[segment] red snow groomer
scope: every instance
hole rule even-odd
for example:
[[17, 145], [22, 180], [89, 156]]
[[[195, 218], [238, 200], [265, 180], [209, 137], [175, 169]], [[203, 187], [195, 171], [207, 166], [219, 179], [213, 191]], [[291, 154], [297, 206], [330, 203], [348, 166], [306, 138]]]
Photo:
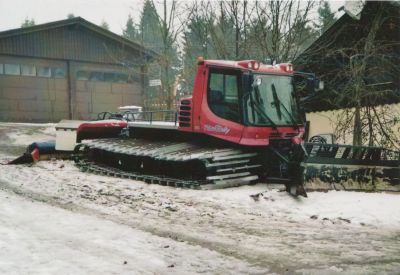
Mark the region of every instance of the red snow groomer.
[[325, 184], [330, 189], [341, 186], [345, 189], [369, 189], [362, 186], [379, 186], [399, 191], [399, 152], [373, 147], [357, 147], [335, 144], [303, 143], [305, 115], [300, 106], [300, 86], [307, 89], [310, 95], [318, 89], [318, 80], [311, 74], [295, 73], [291, 64], [264, 65], [254, 60], [235, 61], [205, 60], [199, 58], [192, 96], [180, 100], [177, 110], [113, 113], [106, 112], [99, 115], [99, 122], [86, 122], [62, 121], [58, 126], [56, 150], [70, 150], [75, 147], [75, 161], [82, 171], [134, 179], [165, 185], [202, 189], [230, 187], [259, 182], [277, 182], [285, 184], [287, 191], [294, 195], [305, 195], [304, 180], [316, 190]]
[[304, 151], [301, 146], [304, 133], [303, 119], [295, 93], [293, 82], [293, 68], [291, 64], [281, 64], [273, 66], [263, 65], [254, 60], [236, 61], [205, 60], [199, 59], [192, 96], [181, 99], [177, 110], [169, 111], [142, 112], [140, 117], [128, 122], [125, 131], [128, 137], [84, 140], [76, 149], [82, 153], [76, 162], [83, 170], [136, 178], [150, 182], [195, 188], [217, 188], [247, 184], [270, 178], [285, 183], [293, 194], [305, 194], [302, 185], [302, 171], [300, 164], [303, 159]]
[[357, 147], [335, 144], [303, 143], [305, 115], [301, 109], [300, 98], [300, 87], [306, 87], [306, 94], [313, 94], [319, 87], [318, 80], [311, 74], [293, 72], [292, 64], [264, 65], [254, 60], [235, 61], [205, 60], [199, 58], [197, 65], [197, 69], [192, 96], [180, 100], [178, 110], [119, 114], [126, 122], [123, 137], [85, 140], [75, 148], [80, 153], [76, 159], [77, 164], [82, 170], [103, 174], [131, 178], [153, 183], [202, 189], [207, 188], [220, 188], [260, 182], [277, 182], [285, 184], [287, 191], [294, 195], [305, 195], [304, 182], [312, 189], [332, 189], [391, 190], [400, 191], [399, 152], [373, 147]]

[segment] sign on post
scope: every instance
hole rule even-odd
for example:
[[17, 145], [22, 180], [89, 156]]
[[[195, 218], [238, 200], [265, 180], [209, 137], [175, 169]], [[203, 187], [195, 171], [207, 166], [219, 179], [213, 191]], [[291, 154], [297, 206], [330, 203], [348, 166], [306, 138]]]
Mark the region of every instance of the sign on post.
[[161, 86], [161, 80], [159, 79], [151, 79], [153, 80], [149, 80], [149, 85], [150, 87], [157, 86]]

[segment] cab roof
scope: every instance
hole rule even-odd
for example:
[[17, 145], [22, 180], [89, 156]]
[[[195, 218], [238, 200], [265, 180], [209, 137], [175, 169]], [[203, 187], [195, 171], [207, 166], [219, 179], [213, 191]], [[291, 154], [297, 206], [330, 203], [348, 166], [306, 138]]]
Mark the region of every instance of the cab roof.
[[204, 65], [228, 68], [245, 70], [249, 70], [254, 72], [265, 73], [281, 74], [288, 75], [293, 75], [293, 65], [290, 63], [284, 63], [273, 65], [269, 65], [263, 64], [256, 60], [243, 60], [239, 61], [219, 60], [199, 60], [198, 63], [199, 65], [204, 64]]

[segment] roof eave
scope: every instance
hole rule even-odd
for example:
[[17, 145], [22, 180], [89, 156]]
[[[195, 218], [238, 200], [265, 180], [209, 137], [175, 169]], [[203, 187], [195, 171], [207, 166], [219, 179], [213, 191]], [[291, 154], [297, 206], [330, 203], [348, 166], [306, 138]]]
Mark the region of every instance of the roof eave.
[[134, 42], [103, 28], [80, 17], [73, 17], [75, 18], [51, 22], [33, 26], [21, 28], [13, 29], [1, 32], [0, 33], [0, 39], [25, 34], [51, 29], [67, 26], [78, 24], [83, 26], [110, 39], [120, 42], [123, 45], [140, 52], [144, 52], [146, 55], [146, 57], [151, 59], [160, 55], [152, 50], [148, 49], [139, 44]]

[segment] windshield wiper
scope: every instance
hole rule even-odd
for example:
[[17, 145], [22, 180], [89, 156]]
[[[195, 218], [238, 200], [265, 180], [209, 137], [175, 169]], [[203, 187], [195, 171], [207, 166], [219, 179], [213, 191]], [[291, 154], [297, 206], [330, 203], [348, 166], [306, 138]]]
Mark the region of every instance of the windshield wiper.
[[277, 94], [276, 89], [274, 84], [271, 84], [271, 88], [273, 93], [274, 103], [276, 108], [277, 107], [277, 113], [278, 111], [279, 110], [279, 114], [280, 112], [280, 108], [278, 109], [279, 108], [276, 106], [278, 103], [278, 106], [282, 106], [285, 111], [289, 117], [291, 121], [292, 122], [294, 127], [298, 128], [298, 126], [296, 120], [288, 110], [285, 105], [281, 102]]
[[[277, 129], [277, 125], [274, 122], [264, 111], [260, 106], [261, 103], [259, 102], [255, 102], [253, 99], [252, 93], [250, 93], [250, 96], [251, 104], [254, 110], [265, 119], [266, 119], [270, 122], [271, 126], [275, 129]], [[254, 92], [257, 88], [258, 91], [258, 86], [254, 87]]]

